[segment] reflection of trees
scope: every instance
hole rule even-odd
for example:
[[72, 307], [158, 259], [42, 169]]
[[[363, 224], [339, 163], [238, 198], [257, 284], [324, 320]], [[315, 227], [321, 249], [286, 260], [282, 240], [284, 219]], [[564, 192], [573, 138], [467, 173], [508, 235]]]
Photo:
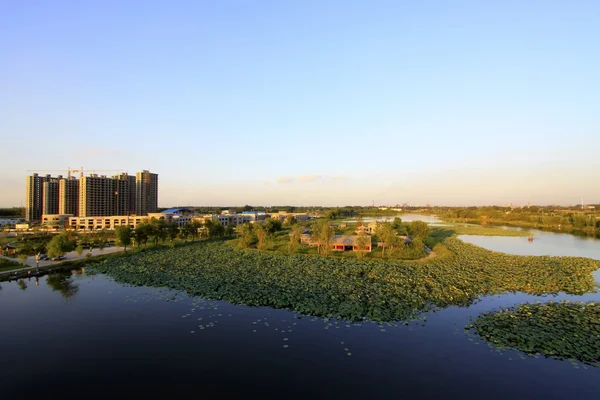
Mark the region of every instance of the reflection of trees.
[[27, 285], [25, 281], [22, 279], [20, 279], [17, 283], [17, 284], [21, 290], [25, 290], [27, 289]]
[[51, 288], [54, 291], [59, 291], [64, 298], [69, 298], [75, 295], [79, 291], [79, 286], [73, 283], [69, 272], [60, 272], [52, 274], [47, 277], [46, 282]]

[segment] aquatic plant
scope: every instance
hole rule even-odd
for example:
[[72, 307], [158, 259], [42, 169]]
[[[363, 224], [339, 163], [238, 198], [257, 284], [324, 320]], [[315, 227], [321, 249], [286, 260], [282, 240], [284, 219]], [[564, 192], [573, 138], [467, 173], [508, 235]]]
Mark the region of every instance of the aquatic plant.
[[465, 329], [473, 332], [494, 347], [516, 349], [530, 355], [540, 355], [560, 359], [572, 359], [598, 366], [600, 362], [600, 303], [550, 302], [545, 304], [526, 304], [493, 312], [484, 313]]
[[450, 256], [436, 258], [423, 262], [360, 260], [352, 258], [329, 258], [296, 254], [292, 255], [240, 249], [221, 242], [208, 242], [191, 244], [173, 249], [154, 250], [106, 260], [93, 266], [97, 271], [110, 275], [118, 281], [134, 285], [161, 286], [187, 291], [190, 295], [250, 305], [290, 309], [307, 315], [339, 317], [350, 320], [370, 319], [376, 321], [388, 321], [414, 319], [421, 313], [438, 307], [469, 304], [482, 295], [514, 291], [538, 294], [563, 292], [581, 294], [594, 290], [592, 272], [600, 267], [600, 262], [585, 258], [516, 256], [489, 251], [451, 237], [444, 240]]

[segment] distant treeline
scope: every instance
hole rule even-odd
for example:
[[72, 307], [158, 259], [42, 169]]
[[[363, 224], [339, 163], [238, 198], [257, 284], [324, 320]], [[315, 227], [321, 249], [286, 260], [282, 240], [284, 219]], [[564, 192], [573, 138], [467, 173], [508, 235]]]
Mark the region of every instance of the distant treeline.
[[515, 208], [494, 206], [486, 207], [431, 207], [428, 212], [446, 220], [455, 221], [496, 222], [531, 227], [539, 227], [564, 230], [579, 229], [600, 229], [600, 207], [589, 206], [583, 209], [571, 208], [556, 206], [536, 206]]
[[[382, 215], [397, 214], [397, 212], [388, 210], [381, 210], [376, 207], [348, 206], [340, 207], [306, 206], [272, 206], [270, 207], [246, 205], [242, 207], [238, 206], [233, 206], [229, 207], [225, 206], [221, 207], [211, 206], [193, 206], [179, 207], [189, 209], [198, 213], [218, 213], [225, 210], [233, 210], [239, 213], [246, 211], [265, 211], [273, 213], [278, 212], [294, 212], [299, 213], [303, 212], [312, 213], [318, 213], [322, 214], [329, 213], [332, 218], [339, 217], [351, 217], [359, 215]], [[161, 211], [168, 209], [166, 208], [160, 208]]]
[[24, 217], [25, 215], [25, 208], [23, 207], [13, 207], [11, 208], [0, 208], [0, 217]]

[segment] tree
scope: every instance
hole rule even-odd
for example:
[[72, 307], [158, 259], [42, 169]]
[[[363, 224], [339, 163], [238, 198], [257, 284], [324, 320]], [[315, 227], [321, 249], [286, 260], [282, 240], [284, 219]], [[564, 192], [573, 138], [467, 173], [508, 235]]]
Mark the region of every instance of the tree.
[[238, 235], [238, 245], [243, 248], [249, 247], [253, 239], [252, 228], [251, 224], [247, 223], [236, 226], [236, 232]]
[[301, 237], [304, 231], [304, 227], [298, 224], [296, 224], [292, 226], [292, 227], [290, 235], [290, 240], [288, 245], [288, 249], [291, 253], [296, 252], [298, 248], [300, 243]]
[[356, 253], [358, 258], [360, 258], [364, 257], [367, 248], [371, 241], [369, 236], [363, 232], [360, 232], [357, 236], [356, 241], [357, 251]]
[[133, 233], [134, 235], [135, 240], [138, 244], [139, 248], [143, 243], [145, 248], [149, 237], [151, 232], [151, 228], [148, 223], [143, 223], [136, 226]]
[[317, 249], [319, 254], [328, 255], [330, 251], [332, 239], [334, 234], [334, 230], [327, 219], [321, 219], [316, 221], [313, 225], [312, 234], [312, 239], [317, 245]]
[[127, 226], [119, 226], [121, 227], [116, 227], [115, 231], [117, 239], [118, 242], [123, 246], [125, 251], [126, 251], [127, 247], [131, 242], [131, 238], [133, 234], [131, 227]]
[[23, 265], [25, 265], [27, 260], [27, 256], [26, 255], [21, 253], [21, 254], [18, 255], [18, 258]]
[[297, 222], [294, 216], [294, 215], [291, 215], [291, 214], [286, 217], [284, 222], [283, 225], [286, 226], [291, 226], [297, 223]]
[[364, 222], [362, 216], [358, 215], [356, 218], [356, 226], [357, 228], [363, 226], [364, 224]]
[[201, 223], [198, 221], [193, 221], [189, 224], [191, 224], [190, 230], [192, 238], [193, 241], [198, 238], [200, 231], [200, 230], [202, 227], [202, 223]]
[[204, 225], [207, 230], [208, 237], [211, 238], [222, 237], [224, 233], [224, 226], [217, 220], [213, 220], [209, 219], [205, 221]]
[[282, 223], [281, 221], [277, 219], [270, 218], [265, 221], [264, 227], [269, 235], [282, 230]]
[[410, 237], [414, 239], [417, 238], [422, 240], [426, 238], [428, 236], [430, 229], [428, 225], [424, 222], [420, 221], [412, 221], [408, 226], [408, 232]]
[[267, 230], [265, 226], [261, 224], [255, 224], [253, 228], [253, 230], [258, 241], [257, 246], [257, 248], [262, 250], [266, 247], [268, 236], [269, 235]]
[[384, 222], [379, 225], [377, 232], [377, 236], [382, 242], [382, 256], [385, 256], [385, 252], [386, 248], [389, 249], [388, 255], [391, 255], [398, 241], [398, 239], [396, 231], [393, 227], [391, 223], [387, 222]]
[[79, 243], [76, 248], [75, 250], [78, 257], [80, 257], [83, 252], [83, 244], [81, 243]]
[[51, 258], [62, 256], [67, 252], [72, 250], [73, 245], [71, 241], [69, 241], [67, 237], [63, 232], [53, 238], [46, 246], [48, 256]]
[[178, 224], [175, 222], [170, 222], [166, 224], [166, 233], [170, 241], [172, 246], [173, 246], [175, 238], [177, 237], [180, 231]]

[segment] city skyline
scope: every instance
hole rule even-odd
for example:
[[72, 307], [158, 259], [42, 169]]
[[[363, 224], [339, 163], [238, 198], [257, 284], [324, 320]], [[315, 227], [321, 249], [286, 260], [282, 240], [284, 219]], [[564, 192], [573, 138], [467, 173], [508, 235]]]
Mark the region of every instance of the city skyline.
[[[49, 215], [70, 215], [76, 217], [121, 216], [133, 215], [142, 216], [158, 211], [158, 174], [146, 170], [138, 171], [134, 176], [124, 172], [111, 176], [94, 173], [85, 174], [83, 168], [74, 171], [69, 168], [65, 177], [61, 173], [54, 177], [50, 174], [42, 175], [36, 172], [26, 176], [25, 205], [25, 221], [39, 222]], [[78, 177], [71, 174], [76, 171], [80, 173]]]
[[30, 170], [82, 165], [87, 169], [157, 170], [162, 174], [158, 207], [193, 205], [365, 205], [414, 204], [449, 205], [559, 204], [600, 203], [600, 131], [600, 76], [600, 28], [596, 20], [600, 3], [583, 1], [573, 4], [540, 1], [408, 3], [385, 1], [375, 3], [331, 1], [325, 2], [210, 3], [181, 1], [177, 7], [153, 2], [91, 4], [63, 1], [32, 6], [14, 1], [0, 5], [0, 51], [9, 62], [0, 64], [0, 103], [0, 135], [6, 147], [0, 160], [0, 208], [24, 205], [24, 178]]

